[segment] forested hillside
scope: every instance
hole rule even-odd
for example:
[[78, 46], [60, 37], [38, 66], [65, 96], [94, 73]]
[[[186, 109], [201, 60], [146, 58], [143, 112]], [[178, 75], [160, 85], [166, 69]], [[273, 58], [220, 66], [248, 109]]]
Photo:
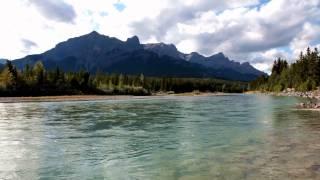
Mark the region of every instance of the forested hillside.
[[165, 92], [172, 91], [176, 93], [191, 92], [196, 90], [204, 92], [210, 91], [211, 92], [244, 92], [247, 88], [247, 83], [233, 81], [229, 81], [206, 78], [181, 78], [159, 77], [146, 77], [142, 74], [138, 75], [114, 74], [97, 73], [93, 75], [86, 71], [72, 72], [64, 72], [58, 68], [54, 70], [46, 70], [43, 64], [39, 61], [33, 66], [26, 65], [22, 70], [17, 69], [9, 60], [5, 67], [0, 69], [0, 96], [38, 96], [61, 95], [91, 94], [112, 95], [150, 95], [153, 93], [163, 91]]
[[287, 60], [279, 58], [274, 62], [272, 70], [271, 76], [267, 77], [268, 76], [261, 76], [256, 80], [250, 83], [250, 90], [273, 91], [281, 91], [287, 88], [293, 88], [298, 91], [306, 91], [313, 90], [320, 86], [320, 57], [317, 47], [312, 51], [309, 47], [306, 53], [301, 52], [300, 57], [293, 64], [289, 65]]

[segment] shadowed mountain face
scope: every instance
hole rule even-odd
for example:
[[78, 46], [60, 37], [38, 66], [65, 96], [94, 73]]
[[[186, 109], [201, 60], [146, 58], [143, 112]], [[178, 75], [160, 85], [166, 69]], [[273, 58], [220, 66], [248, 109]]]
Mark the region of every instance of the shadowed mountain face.
[[94, 31], [89, 34], [67, 40], [67, 41], [57, 44], [55, 48], [41, 54], [35, 55], [29, 55], [24, 58], [12, 61], [16, 66], [21, 69], [27, 64], [32, 65], [40, 59], [47, 68], [52, 69], [58, 67], [66, 71], [77, 71], [84, 69], [93, 73], [98, 71], [110, 73], [142, 74], [153, 76], [199, 77], [213, 77], [232, 80], [249, 81], [254, 79], [264, 73], [255, 69], [248, 63], [241, 64], [230, 60], [221, 53], [209, 57], [205, 57], [197, 53], [185, 54], [179, 52], [175, 46], [161, 43], [155, 44], [141, 44], [137, 36], [135, 36], [124, 41], [114, 38], [102, 35]]
[[190, 54], [184, 54], [178, 51], [176, 47], [173, 45], [168, 45], [161, 43], [157, 44], [149, 44], [145, 45], [145, 49], [150, 50], [156, 53], [160, 56], [167, 55], [178, 59], [182, 59], [187, 61], [193, 63], [199, 64], [205, 66], [205, 67], [215, 69], [215, 70], [228, 69], [244, 74], [250, 74], [254, 75], [259, 76], [263, 75], [264, 73], [256, 69], [247, 62], [241, 64], [241, 63], [233, 61], [226, 57], [223, 53], [219, 53], [211, 56], [210, 57], [206, 57], [196, 52], [194, 52]]

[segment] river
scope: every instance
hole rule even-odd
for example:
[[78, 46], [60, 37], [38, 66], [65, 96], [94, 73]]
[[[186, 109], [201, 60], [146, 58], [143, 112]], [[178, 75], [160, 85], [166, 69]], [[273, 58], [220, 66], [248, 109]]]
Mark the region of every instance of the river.
[[279, 97], [263, 95], [240, 95], [186, 97], [185, 96], [151, 97], [117, 100], [109, 100], [74, 102], [56, 102], [14, 103], [0, 104], [0, 179], [179, 179], [292, 179], [320, 179], [320, 112], [295, 110], [294, 104], [302, 100], [291, 97]]

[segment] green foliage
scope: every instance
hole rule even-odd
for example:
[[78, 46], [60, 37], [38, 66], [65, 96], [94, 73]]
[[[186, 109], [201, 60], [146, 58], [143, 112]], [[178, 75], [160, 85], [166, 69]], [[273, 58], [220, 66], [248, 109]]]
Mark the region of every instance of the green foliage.
[[250, 83], [250, 90], [275, 91], [281, 91], [287, 88], [293, 88], [299, 91], [307, 91], [316, 89], [320, 84], [320, 56], [318, 50], [315, 48], [313, 51], [308, 48], [306, 54], [301, 53], [297, 61], [289, 66], [286, 60], [279, 59], [275, 61], [272, 70], [271, 76], [267, 77], [260, 77], [254, 81]]
[[40, 61], [36, 63], [33, 68], [32, 71], [36, 79], [36, 83], [39, 85], [42, 85], [44, 83], [45, 79], [45, 69], [41, 61]]
[[284, 70], [288, 68], [288, 64], [287, 61], [280, 58], [278, 58], [275, 62], [274, 60], [274, 64], [272, 70], [272, 74], [276, 75], [280, 75], [282, 72]]
[[170, 91], [177, 93], [200, 91], [204, 92], [208, 91], [213, 92], [219, 91], [226, 92], [244, 92], [247, 88], [247, 84], [242, 82], [236, 82], [213, 79], [193, 78], [182, 78], [160, 77], [146, 77], [142, 74], [138, 75], [112, 74], [103, 74], [99, 73], [92, 75], [86, 71], [74, 72], [64, 72], [57, 67], [56, 69], [47, 71], [41, 62], [39, 60], [32, 68], [27, 64], [23, 70], [19, 71], [9, 62], [4, 69], [0, 71], [0, 96], [24, 96], [61, 95], [84, 94], [99, 94], [122, 95], [149, 95], [156, 92], [163, 91], [163, 92]]

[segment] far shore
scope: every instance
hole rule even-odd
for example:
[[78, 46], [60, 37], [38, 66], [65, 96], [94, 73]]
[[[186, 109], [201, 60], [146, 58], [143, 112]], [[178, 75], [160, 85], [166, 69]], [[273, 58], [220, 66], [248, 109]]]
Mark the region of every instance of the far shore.
[[70, 101], [86, 101], [105, 100], [117, 100], [130, 98], [132, 96], [126, 96], [114, 95], [116, 96], [108, 95], [63, 95], [59, 96], [42, 96], [22, 97], [0, 97], [0, 103], [8, 103], [27, 102], [51, 102]]
[[89, 101], [110, 100], [120, 100], [133, 99], [137, 99], [149, 97], [156, 97], [177, 96], [215, 96], [228, 95], [228, 93], [224, 93], [216, 92], [218, 93], [204, 92], [189, 92], [187, 93], [181, 93], [177, 94], [175, 93], [171, 94], [165, 93], [159, 93], [148, 96], [144, 96], [122, 95], [72, 95], [50, 96], [44, 96], [22, 97], [0, 97], [0, 103], [10, 103], [29, 102], [53, 102], [74, 101]]

